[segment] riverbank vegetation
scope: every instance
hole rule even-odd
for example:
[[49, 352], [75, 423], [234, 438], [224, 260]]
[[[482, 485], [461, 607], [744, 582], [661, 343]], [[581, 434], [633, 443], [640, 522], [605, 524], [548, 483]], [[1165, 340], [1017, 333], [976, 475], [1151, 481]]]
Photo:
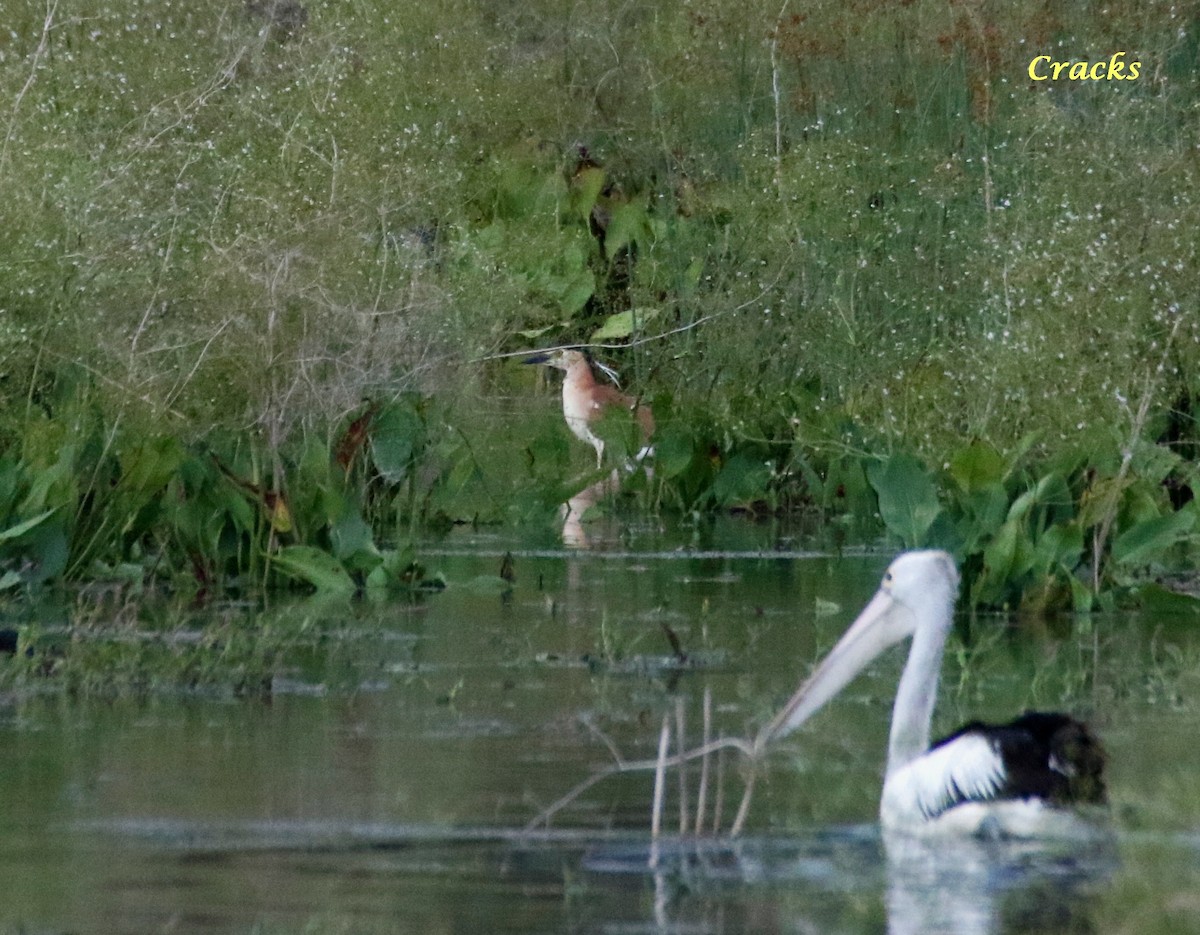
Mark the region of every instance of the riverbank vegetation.
[[[200, 591], [298, 582], [327, 590], [415, 588], [422, 578], [409, 547], [417, 531], [458, 523], [546, 523], [583, 482], [590, 453], [566, 434], [552, 389], [510, 355], [539, 347], [586, 343], [617, 367], [657, 420], [655, 478], [631, 483], [640, 508], [694, 516], [734, 508], [765, 515], [808, 510], [838, 536], [952, 547], [965, 562], [968, 597], [977, 605], [1081, 610], [1131, 595], [1168, 599], [1145, 581], [1195, 563], [1200, 328], [1195, 231], [1200, 224], [1197, 11], [1185, 4], [1110, 8], [977, 2], [680, 4], [442, 1], [411, 17], [377, 0], [231, 2], [197, 6], [172, 0], [123, 0], [83, 14], [52, 0], [11, 10], [0, 44], [0, 172], [6, 200], [0, 234], [0, 590], [12, 593], [60, 580], [126, 580]], [[1105, 61], [1118, 50], [1143, 65], [1137, 81], [1029, 81], [1032, 56]], [[637, 433], [613, 424], [609, 452], [637, 447]]]

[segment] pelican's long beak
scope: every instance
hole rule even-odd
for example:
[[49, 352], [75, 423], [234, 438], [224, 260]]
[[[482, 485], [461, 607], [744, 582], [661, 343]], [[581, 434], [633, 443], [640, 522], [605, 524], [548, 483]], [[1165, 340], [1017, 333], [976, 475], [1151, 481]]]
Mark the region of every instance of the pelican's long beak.
[[881, 588], [833, 648], [791, 698], [782, 710], [760, 734], [757, 742], [759, 746], [792, 732], [819, 710], [880, 654], [914, 632], [915, 620], [912, 611], [894, 599], [886, 588]]

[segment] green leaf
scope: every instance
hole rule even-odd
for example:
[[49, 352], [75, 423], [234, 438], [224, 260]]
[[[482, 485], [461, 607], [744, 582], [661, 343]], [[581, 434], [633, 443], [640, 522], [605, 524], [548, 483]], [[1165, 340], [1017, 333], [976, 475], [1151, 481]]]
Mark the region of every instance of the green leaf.
[[1094, 603], [1094, 595], [1089, 587], [1073, 575], [1067, 575], [1071, 591], [1072, 608], [1075, 613], [1090, 613]]
[[66, 569], [69, 557], [69, 540], [61, 518], [56, 518], [53, 522], [39, 524], [28, 532], [18, 547], [23, 555], [31, 564], [29, 568], [23, 570], [22, 577], [27, 584], [37, 585], [57, 577]]
[[594, 342], [617, 340], [628, 338], [648, 322], [659, 315], [660, 310], [652, 307], [640, 307], [610, 315], [598, 329], [592, 333], [590, 340]]
[[122, 468], [121, 485], [126, 489], [145, 496], [163, 489], [178, 470], [185, 457], [184, 449], [176, 438], [165, 436], [146, 438], [122, 456]]
[[425, 435], [424, 422], [414, 406], [405, 400], [388, 406], [376, 416], [371, 425], [371, 448], [374, 464], [387, 483], [399, 483], [405, 479], [418, 453], [424, 445]]
[[1079, 564], [1084, 546], [1084, 530], [1078, 522], [1073, 521], [1054, 525], [1045, 530], [1038, 539], [1033, 551], [1032, 559], [1037, 572], [1043, 575], [1048, 575], [1057, 568], [1073, 569]]
[[563, 312], [569, 316], [583, 309], [595, 291], [595, 277], [591, 270], [585, 268], [569, 278], [556, 281], [554, 291], [557, 295], [560, 306]]
[[828, 466], [822, 492], [822, 506], [846, 512], [852, 515], [869, 513], [878, 506], [878, 497], [868, 481], [862, 460], [858, 457], [840, 456], [831, 460]]
[[[364, 562], [373, 567], [377, 564], [378, 551], [375, 545], [372, 529], [353, 506], [347, 504], [343, 513], [330, 527], [330, 538], [334, 556], [341, 562], [353, 565]], [[352, 560], [358, 557], [357, 563]]]
[[1170, 514], [1138, 522], [1117, 536], [1112, 545], [1112, 560], [1118, 564], [1144, 564], [1155, 559], [1189, 533], [1195, 524], [1196, 514], [1190, 510], [1181, 510]]
[[387, 588], [390, 583], [390, 577], [384, 564], [380, 562], [367, 576], [365, 580], [366, 587], [370, 590], [375, 590]]
[[410, 546], [406, 548], [383, 550], [378, 553], [379, 563], [372, 568], [366, 578], [366, 584], [369, 589], [393, 588], [413, 590], [419, 588], [435, 589], [445, 586], [439, 575], [432, 579], [425, 579], [425, 569], [415, 559], [414, 553]]
[[977, 440], [962, 449], [950, 460], [949, 472], [965, 493], [973, 493], [1003, 483], [1007, 467], [1003, 458], [990, 444]]
[[994, 484], [962, 494], [956, 499], [954, 504], [960, 514], [958, 518], [958, 530], [963, 540], [963, 546], [966, 554], [972, 554], [978, 551], [982, 543], [988, 540], [997, 530], [1004, 521], [1009, 506], [1008, 497], [1002, 485]]
[[1188, 594], [1173, 591], [1155, 583], [1139, 586], [1134, 592], [1140, 606], [1154, 616], [1162, 615], [1185, 616], [1200, 618], [1200, 599]]
[[586, 222], [604, 187], [606, 176], [605, 170], [597, 166], [586, 166], [575, 173], [572, 182], [570, 197], [570, 207], [581, 219]]
[[566, 433], [561, 431], [561, 423], [556, 423], [552, 428], [548, 427], [539, 432], [529, 443], [526, 450], [529, 457], [531, 474], [535, 477], [548, 482], [560, 479], [570, 462], [571, 450]]
[[615, 205], [612, 210], [610, 220], [605, 233], [604, 246], [607, 259], [611, 260], [625, 247], [634, 242], [642, 242], [652, 239], [653, 233], [649, 223], [649, 216], [644, 205], [634, 202], [630, 202]]
[[655, 469], [664, 479], [671, 479], [686, 471], [691, 464], [695, 451], [695, 442], [688, 428], [680, 422], [672, 422], [660, 428], [655, 441]]
[[985, 548], [983, 555], [983, 570], [972, 589], [971, 598], [974, 603], [987, 605], [999, 603], [1011, 587], [1018, 582], [1024, 571], [1023, 557], [1027, 553], [1029, 545], [1022, 523], [1017, 520], [1009, 520], [1002, 525]]
[[766, 492], [770, 477], [770, 469], [761, 457], [748, 452], [738, 452], [727, 461], [712, 484], [711, 493], [719, 506], [726, 506], [747, 501], [762, 497]]
[[5, 530], [0, 531], [0, 542], [9, 541], [20, 537], [41, 523], [56, 512], [57, 508], [53, 508], [22, 522]]
[[530, 340], [535, 340], [560, 326], [557, 324], [551, 324], [543, 327], [523, 330], [518, 330], [515, 334]]
[[1157, 444], [1147, 441], [1142, 441], [1134, 446], [1132, 468], [1138, 477], [1153, 487], [1158, 487], [1166, 477], [1180, 465], [1184, 459], [1179, 453], [1162, 444]]
[[922, 545], [943, 550], [959, 556], [964, 555], [965, 541], [962, 532], [947, 512], [943, 511], [938, 513], [923, 539]]
[[322, 550], [308, 546], [294, 545], [280, 549], [274, 558], [275, 565], [282, 571], [292, 577], [306, 582], [312, 585], [319, 591], [330, 593], [351, 593], [355, 588], [354, 583], [341, 563], [332, 555]]
[[47, 467], [38, 470], [23, 501], [18, 507], [19, 513], [29, 513], [45, 509], [48, 501], [55, 500], [60, 501], [54, 505], [59, 506], [72, 499], [71, 489], [75, 455], [75, 445], [64, 445], [58, 461]]
[[889, 531], [898, 536], [908, 549], [924, 544], [926, 535], [941, 511], [934, 484], [921, 462], [910, 455], [896, 454], [883, 461], [874, 462], [867, 468], [867, 476], [878, 497], [880, 515]]
[[1042, 477], [1034, 487], [1017, 497], [1008, 512], [1009, 521], [1024, 519], [1035, 506], [1040, 505], [1071, 509], [1073, 502], [1069, 486], [1061, 473], [1053, 471]]

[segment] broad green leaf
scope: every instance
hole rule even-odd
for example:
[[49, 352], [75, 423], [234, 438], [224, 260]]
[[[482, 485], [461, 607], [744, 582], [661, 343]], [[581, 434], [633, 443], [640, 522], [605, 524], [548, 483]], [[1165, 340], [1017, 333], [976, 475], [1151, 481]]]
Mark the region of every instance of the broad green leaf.
[[651, 307], [641, 307], [610, 315], [598, 329], [592, 333], [590, 340], [594, 342], [617, 340], [628, 338], [654, 318], [660, 313], [659, 309]]
[[977, 603], [992, 604], [999, 601], [1018, 573], [1020, 545], [1025, 536], [1022, 523], [1010, 520], [1002, 525], [984, 550], [982, 571], [972, 591], [972, 600]]
[[557, 479], [565, 470], [570, 461], [571, 449], [567, 433], [563, 432], [561, 422], [540, 431], [529, 443], [527, 447], [531, 471], [534, 476], [548, 480]]
[[842, 456], [831, 460], [828, 466], [822, 493], [822, 505], [827, 508], [832, 508], [852, 514], [860, 514], [872, 511], [878, 504], [878, 498], [867, 478], [861, 458]]
[[889, 531], [898, 536], [908, 549], [924, 544], [926, 535], [941, 511], [935, 487], [924, 466], [914, 457], [904, 454], [894, 454], [886, 460], [872, 463], [867, 470], [868, 479], [877, 494], [880, 515]]
[[1156, 444], [1149, 441], [1142, 441], [1134, 446], [1131, 467], [1136, 475], [1151, 486], [1156, 487], [1184, 460], [1180, 454], [1163, 444]]
[[358, 553], [377, 554], [372, 530], [356, 509], [347, 504], [343, 513], [330, 527], [330, 539], [335, 557], [342, 562], [346, 562]]
[[765, 494], [770, 478], [770, 469], [761, 457], [745, 452], [737, 452], [726, 462], [712, 484], [711, 493], [718, 505], [726, 506], [759, 498]]
[[1090, 588], [1082, 581], [1070, 573], [1067, 577], [1071, 588], [1072, 608], [1075, 613], [1090, 613], [1094, 603], [1094, 596]]
[[332, 593], [351, 593], [355, 588], [354, 583], [341, 563], [332, 555], [319, 549], [308, 546], [294, 545], [280, 549], [274, 558], [275, 565], [283, 572], [296, 579], [305, 581], [321, 591]]
[[322, 440], [311, 438], [306, 443], [297, 466], [299, 477], [304, 487], [327, 487], [333, 480], [331, 465], [333, 464], [327, 444]]
[[370, 431], [372, 456], [377, 470], [388, 483], [398, 483], [404, 480], [424, 442], [425, 428], [421, 416], [412, 405], [404, 400], [384, 408], [372, 422]]
[[695, 442], [689, 430], [679, 422], [672, 422], [662, 427], [655, 438], [655, 469], [666, 479], [674, 478], [687, 470], [691, 463], [695, 452]]
[[172, 437], [161, 436], [146, 439], [121, 457], [122, 467], [121, 485], [127, 489], [143, 494], [152, 494], [162, 489], [178, 470], [185, 457], [185, 452], [179, 441]]
[[61, 518], [56, 517], [53, 521], [40, 524], [28, 531], [18, 547], [22, 555], [29, 563], [29, 567], [22, 570], [23, 580], [28, 584], [37, 585], [57, 577], [66, 569], [69, 557], [69, 539]]
[[941, 549], [957, 556], [966, 554], [964, 550], [965, 542], [962, 532], [947, 512], [943, 511], [938, 513], [928, 529], [921, 544], [928, 547]]
[[57, 462], [37, 471], [26, 496], [18, 508], [19, 513], [29, 513], [45, 510], [49, 501], [58, 500], [51, 508], [63, 505], [66, 500], [74, 498], [70, 491], [73, 486], [74, 475], [75, 445], [65, 445]]
[[1117, 536], [1112, 545], [1112, 560], [1118, 564], [1143, 564], [1154, 560], [1191, 531], [1195, 524], [1196, 514], [1190, 510], [1181, 510], [1167, 515], [1140, 521]]
[[1159, 614], [1200, 618], [1200, 599], [1191, 595], [1173, 591], [1155, 583], [1150, 583], [1138, 587], [1134, 593], [1140, 606], [1145, 610], [1155, 615]]
[[604, 241], [604, 247], [607, 259], [611, 260], [625, 247], [632, 243], [653, 239], [653, 233], [649, 223], [649, 218], [645, 205], [635, 202], [615, 204], [612, 210]]
[[959, 513], [957, 525], [966, 554], [973, 554], [993, 535], [1004, 521], [1009, 506], [1007, 494], [1001, 484], [992, 484], [961, 495], [954, 501]]
[[569, 316], [583, 309], [595, 292], [595, 277], [591, 270], [585, 268], [569, 278], [557, 280], [554, 284], [553, 292], [557, 295], [562, 312]]
[[1063, 508], [1071, 508], [1073, 502], [1069, 487], [1063, 475], [1055, 470], [1042, 477], [1032, 489], [1026, 491], [1015, 499], [1007, 515], [1010, 521], [1024, 519], [1034, 507], [1038, 505]]
[[949, 472], [965, 493], [973, 493], [1002, 483], [1005, 476], [1007, 467], [1002, 456], [988, 443], [976, 440], [955, 454], [950, 463]]
[[374, 590], [386, 588], [390, 585], [389, 575], [383, 563], [381, 563], [374, 568], [367, 576], [365, 580], [366, 587], [370, 590]]
[[571, 188], [569, 200], [572, 211], [576, 213], [582, 221], [587, 221], [603, 189], [606, 178], [605, 170], [598, 166], [586, 166], [575, 173], [571, 181]]
[[1065, 523], [1058, 523], [1046, 529], [1037, 540], [1032, 556], [1036, 571], [1041, 574], [1048, 575], [1058, 568], [1074, 569], [1080, 562], [1084, 547], [1084, 530], [1078, 522], [1072, 521]]
[[530, 340], [535, 340], [541, 337], [547, 333], [559, 327], [556, 323], [539, 328], [520, 330], [516, 332], [517, 335]]
[[57, 508], [53, 508], [0, 532], [0, 542], [9, 541], [18, 538], [41, 523], [56, 512]]

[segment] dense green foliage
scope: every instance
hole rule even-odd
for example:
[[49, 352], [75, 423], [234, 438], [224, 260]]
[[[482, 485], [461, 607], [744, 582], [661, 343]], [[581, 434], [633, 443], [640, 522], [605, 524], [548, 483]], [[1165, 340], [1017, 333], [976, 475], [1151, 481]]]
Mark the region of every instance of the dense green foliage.
[[[382, 548], [422, 522], [544, 520], [580, 483], [571, 470], [585, 464], [532, 372], [498, 355], [537, 346], [597, 342], [656, 411], [658, 472], [642, 492], [644, 505], [669, 510], [817, 508], [827, 518], [880, 519], [899, 541], [950, 544], [967, 560], [977, 600], [1075, 604], [1151, 565], [1190, 561], [1194, 508], [1178, 514], [1168, 496], [1195, 484], [1193, 399], [1200, 389], [1197, 253], [1198, 42], [1195, 6], [960, 2], [768, 4], [447, 0], [413, 14], [376, 0], [185, 3], [174, 0], [120, 0], [83, 15], [53, 2], [16, 4], [0, 37], [0, 178], [6, 195], [0, 247], [0, 589], [66, 576], [271, 582], [277, 574], [336, 590], [374, 581], [407, 587], [410, 555]], [[1143, 65], [1138, 81], [1030, 81], [1031, 57], [1101, 60], [1120, 50]], [[615, 425], [613, 452], [637, 443]]]

